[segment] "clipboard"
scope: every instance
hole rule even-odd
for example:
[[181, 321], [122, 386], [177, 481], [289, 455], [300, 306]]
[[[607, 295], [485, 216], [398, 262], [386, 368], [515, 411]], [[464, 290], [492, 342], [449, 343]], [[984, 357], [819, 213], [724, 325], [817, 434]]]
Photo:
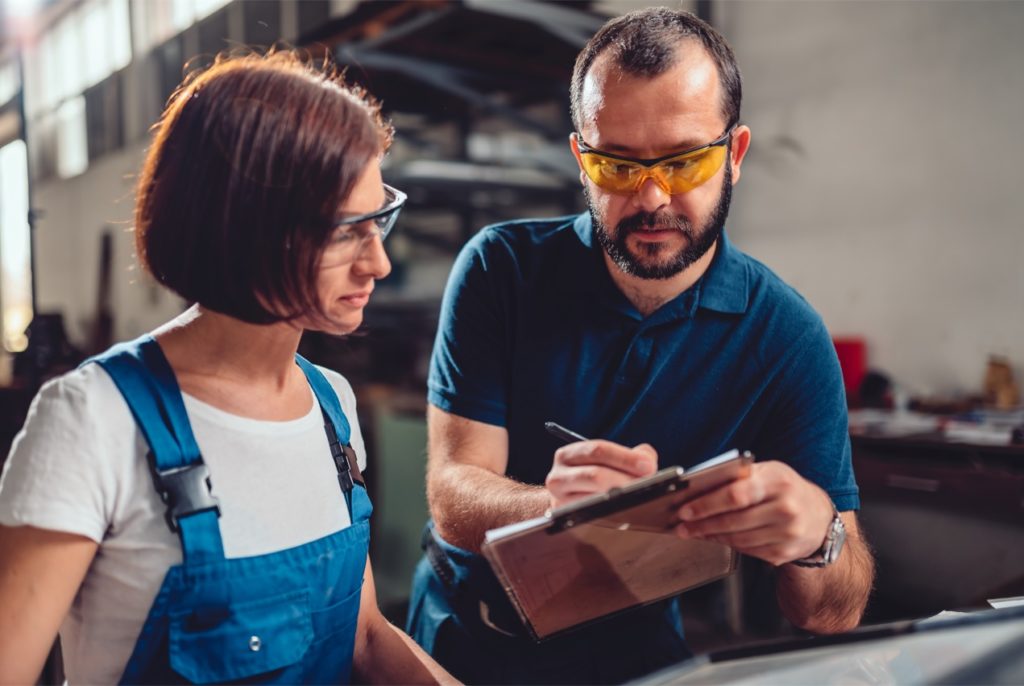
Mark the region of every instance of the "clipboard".
[[754, 459], [752, 453], [733, 450], [691, 468], [671, 467], [617, 489], [583, 499], [557, 509], [544, 516], [488, 531], [481, 550], [533, 639], [538, 642], [589, 623], [640, 606], [651, 604], [732, 574], [737, 567], [737, 553], [730, 547], [713, 542], [679, 538], [672, 529], [678, 521], [675, 513], [681, 504], [749, 473]]

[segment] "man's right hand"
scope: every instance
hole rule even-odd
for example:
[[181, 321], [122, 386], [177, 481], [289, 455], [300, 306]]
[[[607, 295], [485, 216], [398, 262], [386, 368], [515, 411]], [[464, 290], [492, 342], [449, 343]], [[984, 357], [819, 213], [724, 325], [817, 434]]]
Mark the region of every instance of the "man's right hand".
[[620, 487], [642, 477], [649, 476], [657, 470], [658, 457], [654, 448], [648, 444], [641, 444], [632, 448], [603, 440], [588, 440], [565, 445], [554, 453], [554, 464], [545, 481], [545, 485], [549, 494], [552, 509], [593, 494], [603, 493], [614, 487]]

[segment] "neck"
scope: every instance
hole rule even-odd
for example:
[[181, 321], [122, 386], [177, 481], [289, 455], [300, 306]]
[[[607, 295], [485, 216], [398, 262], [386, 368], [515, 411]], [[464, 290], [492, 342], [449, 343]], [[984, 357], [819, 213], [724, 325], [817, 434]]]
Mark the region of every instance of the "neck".
[[645, 317], [690, 288], [700, 279], [710, 266], [718, 249], [718, 240], [714, 245], [698, 260], [674, 276], [667, 279], [645, 279], [625, 273], [615, 264], [605, 251], [604, 259], [614, 283], [636, 309]]
[[294, 373], [295, 367], [294, 359], [302, 332], [300, 328], [286, 322], [266, 325], [251, 324], [195, 305], [180, 316], [156, 330], [154, 334], [172, 367], [178, 375], [199, 375], [215, 378], [245, 380], [250, 383], [283, 386]]

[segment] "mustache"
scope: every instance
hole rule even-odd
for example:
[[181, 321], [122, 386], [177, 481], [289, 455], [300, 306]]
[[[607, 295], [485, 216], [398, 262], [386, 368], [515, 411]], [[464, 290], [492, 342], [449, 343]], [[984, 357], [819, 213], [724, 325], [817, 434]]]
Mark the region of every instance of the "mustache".
[[692, 232], [692, 226], [687, 218], [664, 212], [653, 213], [645, 212], [640, 212], [622, 219], [618, 222], [617, 226], [620, 236], [629, 232], [659, 230], [674, 230], [688, 234]]

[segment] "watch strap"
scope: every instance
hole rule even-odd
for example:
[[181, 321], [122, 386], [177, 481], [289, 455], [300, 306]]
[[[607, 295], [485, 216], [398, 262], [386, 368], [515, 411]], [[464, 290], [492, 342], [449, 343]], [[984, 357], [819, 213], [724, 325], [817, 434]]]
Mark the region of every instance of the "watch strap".
[[839, 551], [833, 549], [838, 545], [842, 545], [845, 532], [845, 526], [839, 513], [834, 503], [832, 503], [833, 511], [833, 517], [830, 523], [824, 540], [821, 546], [810, 556], [791, 561], [793, 565], [806, 568], [822, 568], [830, 565], [837, 559]]

